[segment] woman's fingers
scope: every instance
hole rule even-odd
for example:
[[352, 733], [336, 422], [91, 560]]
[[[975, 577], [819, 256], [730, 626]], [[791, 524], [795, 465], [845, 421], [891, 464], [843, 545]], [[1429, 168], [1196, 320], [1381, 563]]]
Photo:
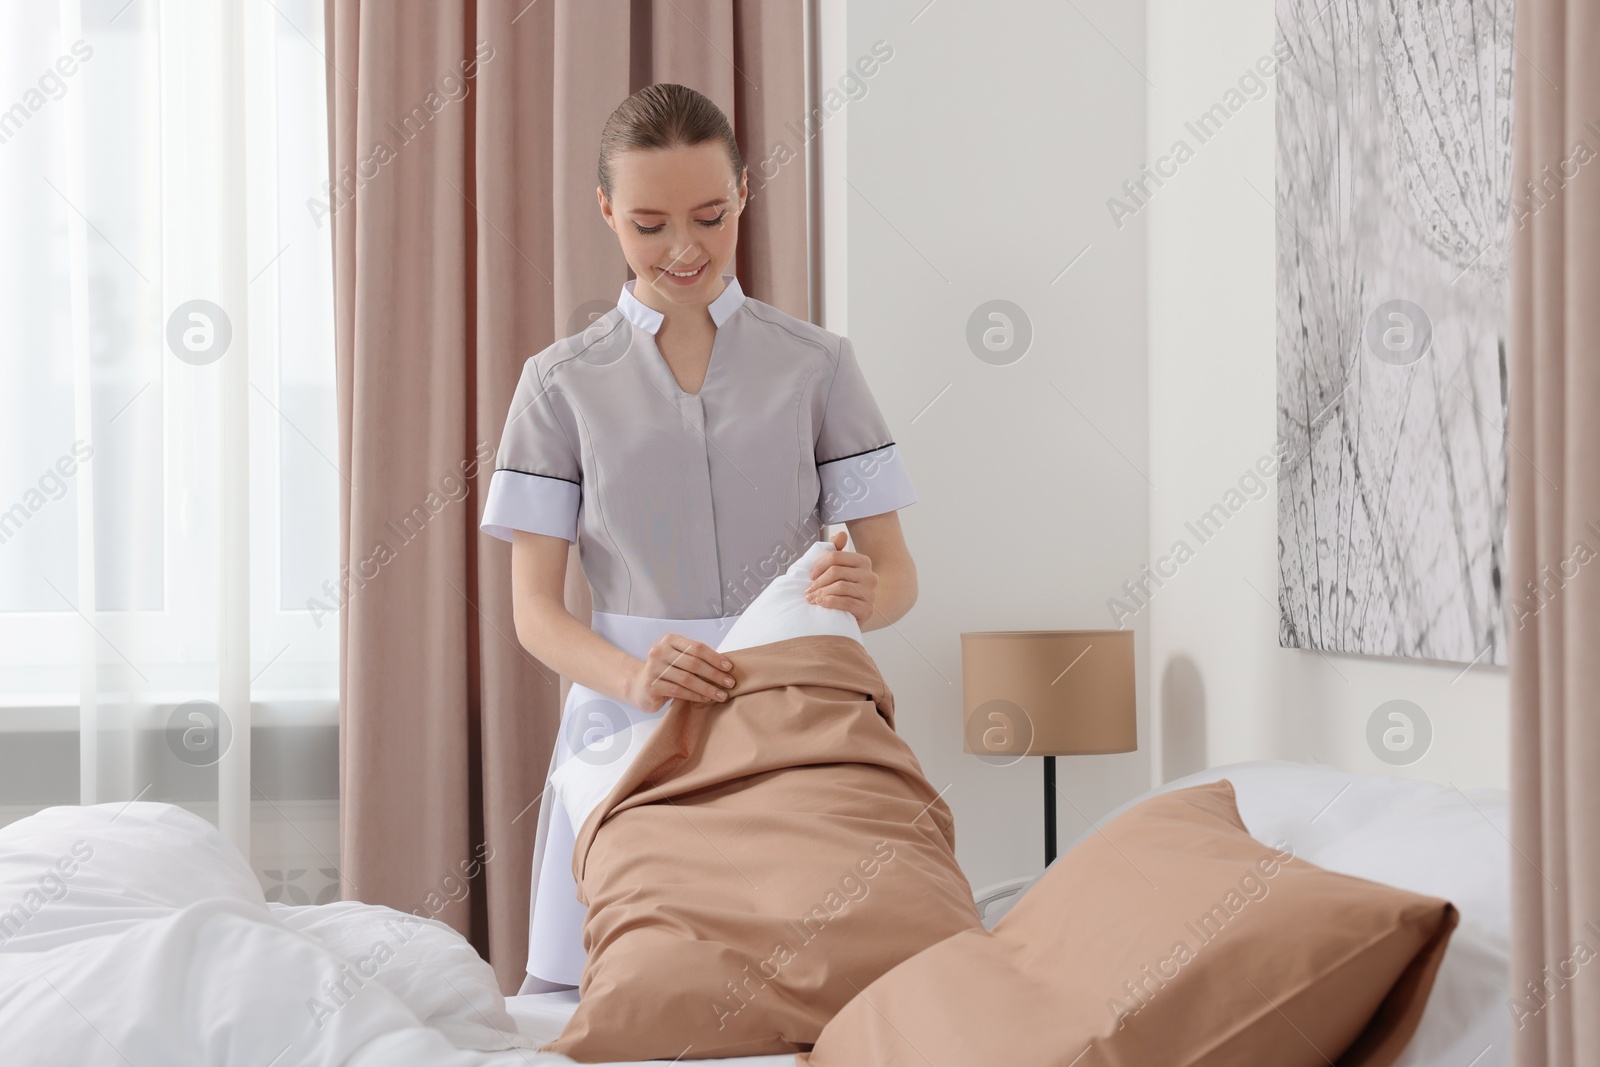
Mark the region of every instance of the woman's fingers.
[[827, 586], [845, 582], [861, 584], [870, 580], [875, 576], [869, 567], [853, 567], [831, 566], [813, 578], [807, 591], [815, 593]]
[[819, 606], [835, 608], [849, 612], [856, 617], [859, 623], [864, 625], [874, 612], [873, 602], [863, 595], [860, 589], [845, 583], [835, 583], [837, 588], [826, 588], [808, 596], [809, 601]]
[[731, 666], [731, 662], [723, 655], [704, 643], [685, 639], [684, 656], [674, 660], [675, 665], [686, 669], [718, 686], [730, 686], [734, 685], [732, 676], [726, 672]]
[[847, 580], [839, 580], [819, 585], [808, 592], [806, 597], [809, 601], [827, 606], [835, 606], [834, 602], [825, 598], [856, 598], [870, 603], [870, 598], [866, 595], [868, 588], [875, 588], [875, 583], [863, 583]]
[[696, 673], [728, 685], [732, 684], [731, 680], [723, 681], [732, 665], [726, 656], [702, 642], [694, 641], [676, 634], [668, 635], [670, 647], [676, 649], [678, 654], [670, 658], [673, 664], [687, 667]]
[[[732, 661], [700, 641], [692, 641], [674, 634], [667, 650], [662, 648], [662, 663], [655, 675], [678, 687], [678, 696], [687, 696], [698, 701], [718, 701], [717, 693], [733, 686], [733, 677], [719, 666]], [[714, 657], [714, 662], [709, 662], [701, 656]]]
[[666, 679], [696, 694], [695, 699], [702, 700], [721, 699], [716, 695], [721, 691], [718, 686], [681, 667], [672, 667], [667, 670]]
[[689, 688], [683, 683], [691, 681], [693, 677], [681, 669], [665, 662], [657, 663], [653, 655], [651, 659], [652, 678], [649, 688], [650, 695], [661, 698], [663, 706], [675, 699], [682, 698], [697, 702], [713, 698]]
[[828, 567], [845, 567], [857, 569], [864, 569], [870, 567], [870, 559], [865, 554], [852, 551], [837, 550], [822, 554], [818, 562], [825, 562], [824, 570]]
[[725, 670], [731, 669], [732, 664], [728, 659], [712, 647], [701, 642], [693, 642], [695, 654], [709, 665]]
[[704, 643], [674, 633], [664, 635], [650, 651], [648, 657], [652, 672], [651, 692], [669, 699], [682, 698], [697, 702], [726, 700], [726, 690], [734, 684], [730, 660]]

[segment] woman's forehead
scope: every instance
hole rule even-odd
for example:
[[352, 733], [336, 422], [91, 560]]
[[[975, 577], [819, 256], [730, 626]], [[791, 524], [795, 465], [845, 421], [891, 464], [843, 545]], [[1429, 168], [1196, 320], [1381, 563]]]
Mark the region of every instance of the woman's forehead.
[[630, 149], [618, 154], [613, 161], [615, 200], [622, 210], [655, 213], [678, 213], [711, 206], [735, 196], [737, 187], [726, 148], [714, 141], [692, 146], [677, 146], [665, 149]]

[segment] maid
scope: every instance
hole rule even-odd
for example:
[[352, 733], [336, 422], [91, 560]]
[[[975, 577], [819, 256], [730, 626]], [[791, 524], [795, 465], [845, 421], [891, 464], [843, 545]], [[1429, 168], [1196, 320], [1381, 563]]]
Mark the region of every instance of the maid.
[[[540, 661], [572, 680], [549, 770], [574, 757], [603, 761], [620, 756], [609, 735], [662, 712], [672, 699], [723, 700], [738, 665], [713, 649], [745, 607], [819, 537], [824, 524], [845, 522], [858, 551], [843, 551], [843, 531], [813, 571], [812, 600], [853, 612], [864, 631], [885, 626], [904, 615], [916, 598], [916, 573], [895, 512], [918, 498], [848, 340], [745, 295], [726, 266], [734, 261], [739, 216], [747, 200], [747, 174], [727, 118], [708, 98], [681, 85], [661, 82], [635, 93], [613, 112], [602, 133], [597, 200], [635, 277], [624, 283], [616, 305], [581, 334], [558, 341], [526, 362], [508, 413], [480, 529], [513, 544], [513, 600], [517, 637]], [[577, 986], [585, 960], [581, 931], [585, 915], [571, 871], [574, 834], [546, 776], [533, 856], [528, 973], [520, 994]], [[562, 599], [569, 543], [574, 541], [592, 593], [592, 630], [567, 613]]]

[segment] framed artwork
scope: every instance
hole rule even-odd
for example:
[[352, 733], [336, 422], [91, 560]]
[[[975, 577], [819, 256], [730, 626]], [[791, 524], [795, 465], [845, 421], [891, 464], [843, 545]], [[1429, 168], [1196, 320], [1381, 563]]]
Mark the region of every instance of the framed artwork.
[[1279, 476], [1280, 645], [1288, 647], [1434, 660], [1504, 664], [1506, 653], [1506, 346], [1510, 227], [1525, 223], [1540, 201], [1514, 197], [1511, 182], [1512, 5], [1508, 0], [1413, 0], [1378, 4], [1349, 0], [1277, 0], [1277, 45], [1284, 54], [1276, 100], [1277, 424], [1285, 461]]

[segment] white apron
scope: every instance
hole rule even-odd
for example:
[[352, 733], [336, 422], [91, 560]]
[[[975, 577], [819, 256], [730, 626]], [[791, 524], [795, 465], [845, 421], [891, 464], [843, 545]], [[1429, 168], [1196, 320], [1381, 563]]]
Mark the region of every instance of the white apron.
[[[652, 714], [573, 682], [563, 707], [561, 725], [546, 776], [533, 855], [527, 975], [519, 995], [578, 985], [586, 958], [581, 934], [587, 908], [579, 901], [571, 867], [575, 838], [568, 814], [551, 788], [550, 775], [578, 750], [589, 747], [603, 754], [609, 735], [665, 713], [667, 705]], [[593, 611], [592, 629], [608, 641], [641, 660], [664, 633], [677, 633], [715, 648], [739, 616], [695, 619], [664, 619]]]

